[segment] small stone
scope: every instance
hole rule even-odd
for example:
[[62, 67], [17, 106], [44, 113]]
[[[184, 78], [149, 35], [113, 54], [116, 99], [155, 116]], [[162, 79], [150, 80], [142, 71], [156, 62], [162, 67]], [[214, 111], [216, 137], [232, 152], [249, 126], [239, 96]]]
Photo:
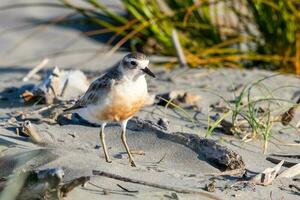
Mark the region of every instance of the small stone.
[[208, 184], [206, 184], [205, 189], [206, 191], [211, 192], [215, 192], [216, 190], [216, 181], [214, 180], [212, 180], [212, 182]]
[[166, 118], [160, 118], [157, 123], [157, 124], [163, 128], [164, 130], [168, 130], [169, 126], [169, 122], [170, 123]]
[[75, 132], [72, 132], [67, 134], [74, 138], [77, 136]]

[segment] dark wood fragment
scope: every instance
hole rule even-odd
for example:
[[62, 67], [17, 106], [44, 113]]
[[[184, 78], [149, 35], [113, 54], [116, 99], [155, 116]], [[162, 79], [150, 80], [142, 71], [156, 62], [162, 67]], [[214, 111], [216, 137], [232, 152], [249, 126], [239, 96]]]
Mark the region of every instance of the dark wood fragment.
[[139, 130], [143, 130], [148, 129], [155, 132], [158, 137], [172, 141], [186, 146], [194, 151], [201, 156], [202, 156], [209, 162], [215, 166], [222, 171], [229, 170], [240, 169], [244, 169], [240, 172], [244, 173], [245, 165], [243, 160], [241, 156], [237, 153], [228, 148], [217, 143], [215, 140], [204, 138], [194, 134], [185, 133], [181, 132], [169, 132], [165, 130], [154, 122], [148, 120], [144, 120], [137, 118], [133, 118], [128, 125], [129, 129]]

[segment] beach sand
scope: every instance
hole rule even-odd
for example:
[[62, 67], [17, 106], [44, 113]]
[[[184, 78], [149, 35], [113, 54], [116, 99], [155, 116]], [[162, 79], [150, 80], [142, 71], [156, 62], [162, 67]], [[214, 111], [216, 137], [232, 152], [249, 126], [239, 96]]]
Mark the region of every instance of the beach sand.
[[[64, 181], [68, 181], [81, 176], [91, 176], [91, 183], [99, 187], [89, 184], [84, 187], [78, 187], [68, 195], [67, 199], [77, 200], [82, 199], [177, 199], [205, 199], [205, 197], [193, 194], [181, 194], [166, 190], [115, 180], [108, 178], [92, 175], [92, 170], [99, 170], [123, 176], [174, 187], [178, 187], [198, 191], [204, 191], [205, 185], [210, 183], [212, 179], [216, 179], [216, 190], [213, 194], [223, 199], [281, 199], [290, 200], [299, 199], [299, 192], [288, 188], [289, 184], [300, 184], [290, 179], [277, 180], [270, 186], [249, 186], [237, 188], [226, 189], [226, 187], [236, 183], [239, 179], [231, 177], [214, 177], [206, 174], [221, 172], [217, 168], [208, 163], [202, 155], [182, 145], [164, 138], [160, 138], [155, 131], [145, 130], [136, 130], [129, 125], [127, 132], [127, 140], [131, 150], [143, 150], [146, 155], [135, 155], [135, 159], [138, 166], [134, 168], [129, 165], [127, 156], [120, 138], [120, 125], [111, 123], [106, 129], [106, 139], [109, 153], [112, 158], [112, 163], [106, 163], [102, 149], [99, 145], [99, 127], [75, 124], [63, 125], [32, 122], [34, 126], [47, 142], [45, 146], [34, 144], [27, 138], [15, 134], [16, 127], [13, 121], [10, 125], [11, 116], [16, 112], [24, 112], [43, 107], [43, 105], [31, 106], [24, 105], [19, 96], [24, 85], [35, 84], [39, 82], [33, 79], [26, 83], [21, 81], [28, 71], [44, 58], [49, 56], [50, 60], [44, 70], [48, 70], [54, 66], [62, 68], [80, 69], [91, 76], [90, 81], [94, 79], [96, 74], [100, 74], [118, 62], [126, 52], [117, 52], [111, 57], [103, 57], [104, 53], [94, 54], [96, 50], [108, 47], [93, 38], [78, 37], [81, 27], [51, 26], [23, 44], [11, 53], [11, 47], [15, 45], [25, 36], [30, 34], [32, 30], [13, 31], [0, 38], [1, 56], [0, 79], [0, 145], [3, 156], [24, 158], [24, 153], [43, 148], [39, 155], [20, 166], [16, 171], [23, 169], [35, 169], [62, 168], [65, 173]], [[221, 69], [217, 70], [202, 69], [176, 70], [169, 72], [161, 66], [152, 66], [153, 71], [157, 74], [157, 79], [148, 78], [150, 94], [158, 94], [178, 90], [188, 91], [201, 97], [197, 109], [187, 108], [184, 113], [177, 109], [171, 109], [156, 105], [144, 107], [137, 115], [140, 119], [149, 120], [156, 123], [160, 118], [166, 118], [169, 122], [169, 132], [181, 132], [198, 135], [204, 137], [206, 133], [210, 105], [215, 104], [220, 101], [220, 95], [227, 100], [235, 100], [233, 88], [240, 85], [244, 86], [248, 83], [275, 74], [267, 71], [257, 70]], [[291, 128], [285, 129], [277, 125], [272, 132], [266, 156], [262, 152], [263, 141], [259, 137], [255, 140], [247, 143], [242, 142], [240, 137], [226, 135], [221, 132], [215, 132], [210, 138], [225, 146], [241, 155], [248, 171], [258, 173], [269, 167], [274, 167], [274, 164], [266, 160], [267, 154], [274, 153], [299, 154], [299, 146], [287, 146], [282, 143], [299, 143], [299, 130]], [[4, 24], [0, 30], [11, 27], [12, 22], [16, 25], [32, 24], [37, 19], [46, 19], [70, 12], [63, 9], [47, 8], [35, 7], [37, 8], [26, 8], [17, 13], [10, 11], [0, 12], [0, 24]], [[294, 101], [298, 97], [300, 80], [292, 75], [278, 75], [263, 81], [270, 91], [277, 88], [272, 94], [278, 98]], [[12, 161], [4, 161], [0, 160], [1, 167], [0, 176], [6, 176], [13, 173]], [[84, 53], [76, 53], [51, 57], [68, 45], [72, 38], [78, 38], [67, 50], [74, 51], [81, 49]], [[137, 193], [127, 192], [116, 185], [118, 184], [130, 190], [137, 190]], [[300, 118], [298, 113], [292, 123], [295, 127]], [[261, 95], [259, 89], [254, 89], [252, 96]], [[191, 121], [188, 116], [195, 116], [196, 124]], [[2, 1], [3, 6], [11, 1]], [[295, 159], [287, 159], [293, 162], [300, 162]], [[152, 56], [151, 60], [161, 59]], [[89, 58], [94, 55], [94, 59]]]

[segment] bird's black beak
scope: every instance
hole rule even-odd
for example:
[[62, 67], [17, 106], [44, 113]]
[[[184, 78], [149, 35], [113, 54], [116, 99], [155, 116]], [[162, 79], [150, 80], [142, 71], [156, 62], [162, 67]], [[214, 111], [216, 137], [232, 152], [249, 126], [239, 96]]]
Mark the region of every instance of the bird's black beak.
[[155, 78], [155, 76], [153, 72], [147, 67], [143, 68], [145, 69], [141, 69], [143, 72], [154, 78]]

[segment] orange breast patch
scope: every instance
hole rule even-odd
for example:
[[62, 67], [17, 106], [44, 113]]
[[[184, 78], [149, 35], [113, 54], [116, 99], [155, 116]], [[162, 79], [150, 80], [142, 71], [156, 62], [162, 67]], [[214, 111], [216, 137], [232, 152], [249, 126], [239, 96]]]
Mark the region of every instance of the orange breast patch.
[[141, 99], [132, 103], [127, 103], [123, 101], [119, 100], [114, 102], [110, 105], [105, 108], [102, 112], [97, 115], [97, 118], [100, 120], [113, 121], [122, 121], [127, 119], [131, 117], [137, 112], [144, 106], [145, 100], [144, 98]]

